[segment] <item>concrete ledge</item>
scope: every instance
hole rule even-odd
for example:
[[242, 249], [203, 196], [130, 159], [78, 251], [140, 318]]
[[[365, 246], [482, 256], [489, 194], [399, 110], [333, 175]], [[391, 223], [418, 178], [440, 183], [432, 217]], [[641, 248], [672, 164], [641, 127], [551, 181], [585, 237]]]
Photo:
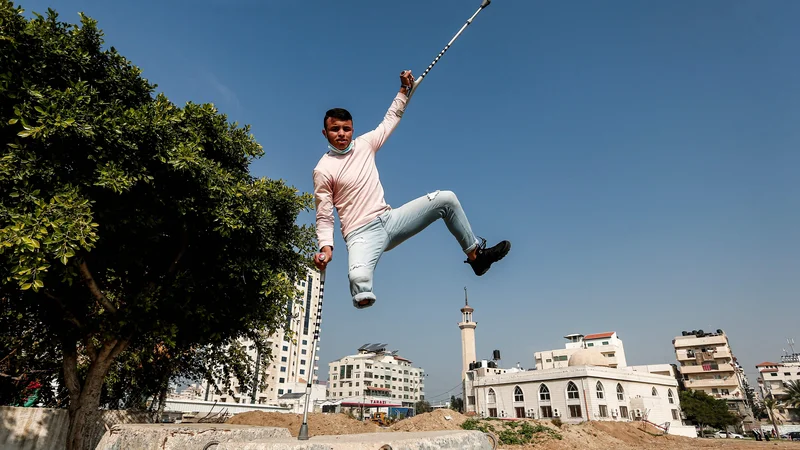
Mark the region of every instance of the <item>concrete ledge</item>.
[[[289, 431], [285, 428], [222, 424], [128, 424], [114, 426], [104, 434], [95, 450], [202, 450], [206, 444], [216, 441], [220, 443], [245, 442], [271, 438], [291, 438]], [[216, 450], [216, 445], [208, 448]]]
[[295, 437], [264, 440], [244, 443], [236, 442], [227, 442], [211, 448], [208, 450], [361, 450], [461, 450], [465, 449], [492, 450], [494, 447], [489, 439], [482, 431], [456, 431], [408, 432], [387, 432], [326, 436], [312, 436], [309, 440], [301, 441]]

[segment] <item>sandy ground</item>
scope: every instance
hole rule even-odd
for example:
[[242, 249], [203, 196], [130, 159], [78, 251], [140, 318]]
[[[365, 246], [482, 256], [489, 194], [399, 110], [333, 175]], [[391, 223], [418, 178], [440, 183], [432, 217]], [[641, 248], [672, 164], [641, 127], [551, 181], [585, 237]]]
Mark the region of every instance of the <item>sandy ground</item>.
[[[700, 449], [726, 449], [739, 450], [762, 449], [800, 449], [800, 442], [743, 440], [735, 439], [706, 439], [659, 435], [655, 428], [642, 429], [641, 423], [593, 422], [557, 427], [548, 422], [530, 420], [531, 425], [543, 424], [554, 432], [536, 433], [533, 444], [519, 445], [498, 445], [498, 449], [515, 450], [531, 449], [544, 450], [560, 450], [575, 449], [598, 450], [617, 449], [621, 450], [644, 449], [695, 450]], [[310, 435], [332, 435], [386, 432], [400, 432], [450, 430], [460, 430], [467, 417], [451, 410], [438, 410], [396, 422], [390, 427], [381, 427], [369, 422], [362, 422], [342, 414], [309, 413], [308, 422]], [[297, 436], [302, 422], [302, 414], [249, 412], [234, 416], [227, 423], [237, 424], [282, 427], [288, 429], [292, 436]], [[494, 427], [495, 434], [501, 433], [507, 426], [505, 421], [492, 420], [481, 423]]]

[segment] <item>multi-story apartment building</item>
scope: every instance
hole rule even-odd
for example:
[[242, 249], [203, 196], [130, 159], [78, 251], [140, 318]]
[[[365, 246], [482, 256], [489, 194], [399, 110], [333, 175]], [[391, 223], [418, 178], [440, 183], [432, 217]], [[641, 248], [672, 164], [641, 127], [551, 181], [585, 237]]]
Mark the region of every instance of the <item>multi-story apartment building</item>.
[[412, 366], [412, 361], [397, 355], [397, 351], [386, 352], [386, 344], [366, 344], [358, 349], [358, 353], [344, 357], [329, 363], [329, 371], [328, 388], [326, 396], [329, 403], [333, 403], [343, 407], [354, 406], [393, 406], [413, 408], [416, 402], [424, 399], [424, 369]]
[[580, 334], [570, 334], [566, 336], [567, 342], [564, 349], [535, 352], [534, 356], [536, 369], [539, 370], [557, 368], [565, 368], [569, 366], [569, 360], [572, 355], [579, 350], [584, 348], [593, 349], [598, 349], [602, 354], [608, 367], [617, 368], [623, 368], [627, 366], [625, 355], [623, 342], [618, 336], [616, 332], [606, 332], [586, 335]]
[[[320, 272], [315, 268], [309, 268], [306, 278], [298, 282], [296, 286], [301, 292], [300, 296], [289, 304], [291, 312], [286, 316], [284, 326], [267, 339], [272, 347], [272, 361], [267, 361], [258, 354], [251, 341], [241, 341], [248, 348], [248, 355], [258, 368], [259, 382], [266, 380], [267, 384], [266, 388], [255, 393], [248, 389], [246, 395], [236, 379], [232, 379], [230, 392], [224, 392], [218, 395], [209, 391], [204, 400], [235, 403], [282, 404], [281, 397], [288, 394], [305, 393], [308, 377], [312, 376], [312, 402], [322, 402], [325, 396], [325, 386], [318, 382], [318, 355], [313, 363], [313, 372], [309, 373], [309, 365], [312, 352], [313, 338], [319, 308], [320, 290]], [[249, 384], [251, 388], [257, 380], [253, 379]], [[320, 354], [318, 344], [316, 355]]]
[[761, 392], [762, 398], [773, 398], [778, 401], [778, 405], [774, 413], [783, 421], [800, 421], [800, 411], [796, 408], [787, 408], [784, 402], [788, 397], [788, 393], [786, 389], [789, 382], [800, 381], [800, 354], [796, 353], [782, 356], [780, 363], [768, 362], [761, 363], [755, 366], [759, 372], [759, 376], [757, 381]]
[[702, 330], [684, 331], [672, 340], [684, 385], [688, 390], [703, 391], [716, 398], [726, 400], [730, 410], [742, 417], [745, 430], [749, 430], [748, 426], [754, 423], [750, 402], [747, 395], [749, 387], [745, 373], [732, 351], [728, 337], [720, 328], [714, 332], [709, 333]]

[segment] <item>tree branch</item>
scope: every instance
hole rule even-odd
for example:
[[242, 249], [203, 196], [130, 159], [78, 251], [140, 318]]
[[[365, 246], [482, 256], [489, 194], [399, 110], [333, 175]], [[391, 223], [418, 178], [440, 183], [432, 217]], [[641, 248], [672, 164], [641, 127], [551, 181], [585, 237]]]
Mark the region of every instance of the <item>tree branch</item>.
[[98, 301], [109, 311], [113, 314], [117, 314], [117, 309], [100, 290], [91, 273], [85, 260], [80, 262], [80, 271], [84, 281], [89, 289]]
[[170, 275], [175, 272], [178, 264], [188, 247], [188, 234], [185, 223], [182, 231], [181, 242], [181, 247], [176, 256], [173, 260], [169, 268], [168, 267], [167, 275]]
[[91, 335], [90, 335], [85, 338], [86, 346], [86, 350], [91, 361], [94, 362], [97, 358], [98, 355], [96, 347], [93, 342]]
[[77, 373], [77, 351], [74, 340], [69, 339], [62, 342], [63, 363], [62, 361], [63, 369], [64, 381], [69, 393], [70, 399], [70, 408], [77, 408], [79, 402], [78, 402], [81, 391], [81, 385]]
[[44, 295], [54, 301], [60, 308], [64, 314], [64, 319], [71, 323], [79, 328], [83, 328], [81, 323], [66, 307], [61, 298], [56, 296], [45, 290]]

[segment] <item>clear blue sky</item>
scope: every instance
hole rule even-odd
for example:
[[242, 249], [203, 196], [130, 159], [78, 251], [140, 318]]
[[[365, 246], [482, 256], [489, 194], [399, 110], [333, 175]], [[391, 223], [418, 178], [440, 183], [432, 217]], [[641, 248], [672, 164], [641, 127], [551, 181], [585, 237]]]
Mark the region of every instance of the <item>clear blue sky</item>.
[[[335, 258], [328, 272], [320, 357], [321, 368], [365, 343], [385, 342], [428, 372], [427, 397], [434, 401], [459, 382], [461, 359], [458, 323], [465, 285], [476, 312], [478, 356], [490, 359], [493, 348], [501, 350], [503, 366], [533, 367], [533, 352], [563, 347], [564, 334], [617, 331], [624, 340], [629, 364], [675, 363], [670, 340], [683, 330], [723, 328], [730, 336], [733, 349], [755, 384], [755, 363], [779, 358], [787, 336], [798, 338], [800, 267], [800, 34], [800, 3], [793, 1], [558, 2], [495, 0], [454, 44], [421, 85], [398, 128], [377, 158], [388, 202], [396, 206], [438, 188], [456, 191], [476, 232], [493, 243], [506, 238], [514, 244], [510, 255], [481, 278], [475, 277], [441, 221], [383, 257], [376, 273], [377, 305], [367, 310], [354, 310], [348, 291], [345, 248], [337, 227]], [[108, 42], [133, 61], [173, 102], [213, 102], [233, 120], [249, 124], [267, 155], [251, 167], [254, 175], [281, 178], [303, 191], [312, 192], [311, 171], [327, 147], [320, 131], [324, 111], [338, 105], [354, 113], [356, 134], [377, 126], [397, 90], [400, 70], [422, 71], [480, 4], [479, 0], [341, 1], [186, 0], [107, 2], [96, 0], [31, 0], [20, 4], [41, 13], [50, 5], [74, 23], [80, 10], [100, 21]]]

